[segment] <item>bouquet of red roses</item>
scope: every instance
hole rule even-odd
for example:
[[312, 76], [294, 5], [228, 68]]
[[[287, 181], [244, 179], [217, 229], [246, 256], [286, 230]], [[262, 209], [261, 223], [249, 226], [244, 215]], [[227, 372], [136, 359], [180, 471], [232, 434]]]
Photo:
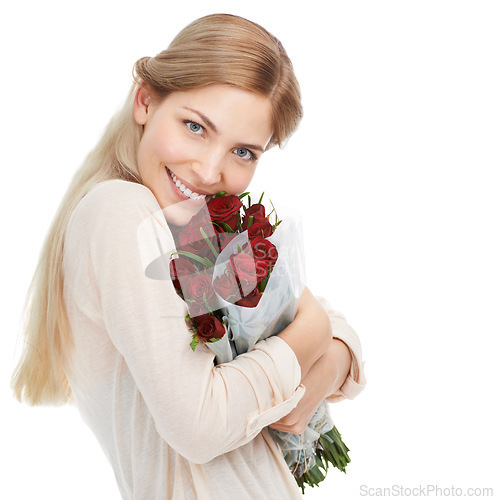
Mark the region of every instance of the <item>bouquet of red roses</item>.
[[[274, 208], [268, 216], [261, 197], [258, 203], [252, 204], [249, 193], [235, 196], [218, 193], [191, 219], [189, 224], [175, 233], [177, 256], [170, 261], [170, 274], [176, 291], [187, 303], [189, 313], [187, 317], [192, 335], [191, 349], [202, 343], [214, 352], [216, 364], [232, 361], [238, 354], [248, 352], [258, 341], [279, 333], [294, 319], [305, 280], [300, 229], [293, 219], [279, 220]], [[303, 435], [296, 435], [268, 429], [282, 449], [287, 463], [303, 491], [306, 484], [314, 486], [324, 479], [330, 463], [343, 471], [349, 461], [348, 450], [330, 419], [326, 403], [322, 403]], [[246, 196], [248, 201], [247, 207], [241, 202]], [[271, 224], [270, 217], [276, 219]]]

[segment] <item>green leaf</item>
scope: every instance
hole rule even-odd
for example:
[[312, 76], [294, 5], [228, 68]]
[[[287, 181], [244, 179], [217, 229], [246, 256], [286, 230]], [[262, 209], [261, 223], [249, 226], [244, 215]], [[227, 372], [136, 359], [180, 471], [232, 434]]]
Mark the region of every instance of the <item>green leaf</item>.
[[275, 224], [272, 225], [273, 231], [274, 232], [278, 226], [282, 223], [282, 220], [277, 221]]
[[233, 233], [234, 232], [232, 228], [226, 223], [222, 222], [224, 223], [221, 223], [222, 226], [224, 230], [225, 230], [230, 233]]
[[192, 259], [198, 262], [199, 262], [207, 267], [213, 267], [214, 265], [210, 260], [206, 258], [202, 258], [190, 252], [184, 250], [180, 250], [176, 253], [183, 255]]
[[281, 221], [278, 222], [278, 216], [275, 208], [273, 203], [271, 199], [269, 200], [270, 202], [272, 207], [272, 211], [268, 214], [268, 218], [270, 217], [273, 212], [274, 212], [275, 216], [275, 222], [274, 226], [278, 226]]
[[216, 258], [218, 257], [218, 253], [212, 244], [210, 240], [202, 227], [200, 227], [200, 231], [203, 237], [206, 241], [213, 253]]
[[247, 192], [245, 192], [239, 195], [238, 196], [239, 199], [243, 199], [242, 198], [249, 195], [251, 193]]
[[264, 194], [264, 191], [261, 195], [258, 203], [261, 204]]
[[259, 290], [262, 294], [263, 293], [267, 285], [271, 271], [272, 270], [270, 270], [265, 278], [259, 282]]
[[191, 347], [194, 352], [195, 350], [195, 349], [199, 343], [198, 336], [194, 334], [193, 339], [190, 344], [190, 348]]
[[219, 338], [213, 338], [209, 340], [208, 343], [212, 343], [217, 342], [222, 339]]

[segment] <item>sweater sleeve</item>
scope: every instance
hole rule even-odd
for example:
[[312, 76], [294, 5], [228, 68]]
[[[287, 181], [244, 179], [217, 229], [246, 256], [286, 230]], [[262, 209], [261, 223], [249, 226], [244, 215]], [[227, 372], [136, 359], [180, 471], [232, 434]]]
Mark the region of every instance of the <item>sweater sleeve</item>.
[[169, 260], [156, 258], [170, 255], [175, 249], [172, 236], [153, 193], [141, 184], [113, 180], [102, 183], [91, 190], [77, 207], [70, 221], [69, 238], [78, 255], [77, 265], [84, 266], [91, 277], [91, 292], [97, 299], [98, 315], [113, 344], [122, 357], [154, 420], [158, 433], [176, 451], [193, 463], [204, 463], [250, 441], [266, 426], [280, 419], [294, 408], [306, 390], [300, 383], [301, 372], [295, 354], [283, 340], [276, 337], [259, 342], [251, 352], [239, 356], [232, 362], [214, 366], [214, 353], [201, 344], [194, 352], [190, 347], [191, 336], [185, 321], [187, 305], [176, 293], [170, 279], [156, 279], [157, 266], [151, 274], [149, 263], [159, 264], [164, 277], [167, 273]]
[[333, 333], [333, 337], [343, 341], [347, 346], [351, 355], [351, 365], [349, 374], [340, 389], [335, 393], [327, 396], [326, 400], [329, 402], [337, 402], [346, 399], [353, 399], [361, 393], [366, 385], [366, 381], [364, 373], [364, 363], [362, 359], [362, 350], [360, 341], [358, 336], [354, 329], [349, 325], [345, 317], [340, 312], [334, 311], [324, 297], [318, 297], [317, 298], [323, 305], [327, 311], [330, 319]]

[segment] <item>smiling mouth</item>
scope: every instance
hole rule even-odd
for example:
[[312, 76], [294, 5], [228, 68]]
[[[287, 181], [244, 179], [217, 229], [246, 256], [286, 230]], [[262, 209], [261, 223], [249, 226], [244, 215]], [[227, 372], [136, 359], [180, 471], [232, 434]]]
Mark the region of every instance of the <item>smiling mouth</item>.
[[201, 194], [193, 191], [187, 187], [180, 180], [167, 166], [166, 168], [167, 174], [180, 192], [183, 197], [188, 198], [194, 200], [204, 200], [208, 194], [202, 193]]

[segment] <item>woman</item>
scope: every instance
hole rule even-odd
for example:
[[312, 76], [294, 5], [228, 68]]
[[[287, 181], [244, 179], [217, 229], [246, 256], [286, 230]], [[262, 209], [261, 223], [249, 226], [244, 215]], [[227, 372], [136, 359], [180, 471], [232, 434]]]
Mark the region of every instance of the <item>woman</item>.
[[300, 492], [280, 452], [264, 428], [268, 426], [287, 432], [302, 433], [321, 401], [354, 397], [364, 386], [359, 339], [341, 316], [329, 311], [305, 289], [295, 321], [276, 337], [261, 342], [250, 352], [229, 363], [214, 366], [214, 354], [202, 346], [193, 353], [185, 320], [187, 309], [169, 281], [149, 279], [144, 271], [157, 249], [172, 252], [175, 247], [169, 225], [185, 226], [202, 200], [220, 191], [238, 195], [249, 185], [262, 152], [275, 145], [281, 145], [295, 129], [302, 115], [298, 85], [289, 60], [279, 41], [256, 24], [229, 14], [202, 17], [185, 28], [165, 51], [153, 58], [142, 58], [135, 64], [135, 83], [121, 112], [111, 121], [100, 142], [76, 174], [51, 227], [28, 295], [25, 331], [26, 346], [12, 381], [16, 396], [32, 404], [57, 404], [74, 401], [87, 424], [94, 432], [113, 467], [123, 499], [300, 498]]

